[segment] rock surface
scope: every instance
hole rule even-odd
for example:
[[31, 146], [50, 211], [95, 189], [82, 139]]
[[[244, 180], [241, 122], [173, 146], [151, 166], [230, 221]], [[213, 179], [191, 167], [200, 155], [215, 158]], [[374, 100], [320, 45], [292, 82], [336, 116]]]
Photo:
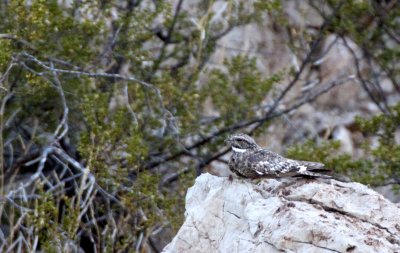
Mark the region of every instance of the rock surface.
[[291, 178], [278, 180], [272, 179], [267, 179], [260, 181], [237, 179], [230, 181], [226, 178], [218, 177], [208, 174], [204, 174], [197, 178], [194, 186], [189, 189], [186, 198], [186, 220], [171, 243], [165, 247], [163, 252], [227, 252], [231, 253], [238, 252], [400, 252], [400, 206], [390, 202], [368, 187], [357, 183], [345, 183], [333, 180]]

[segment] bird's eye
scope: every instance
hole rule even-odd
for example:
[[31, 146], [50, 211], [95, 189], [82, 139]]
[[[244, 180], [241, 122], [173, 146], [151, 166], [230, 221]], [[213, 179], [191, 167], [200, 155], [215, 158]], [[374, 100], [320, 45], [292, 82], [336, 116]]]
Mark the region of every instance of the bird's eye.
[[242, 146], [246, 145], [246, 142], [242, 140], [239, 140], [238, 143], [241, 147]]

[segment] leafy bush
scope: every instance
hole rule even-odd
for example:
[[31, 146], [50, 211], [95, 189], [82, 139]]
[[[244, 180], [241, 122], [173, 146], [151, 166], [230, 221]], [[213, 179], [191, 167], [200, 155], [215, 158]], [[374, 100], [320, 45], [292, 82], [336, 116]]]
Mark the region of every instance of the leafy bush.
[[[216, 1], [200, 1], [193, 13], [183, 9], [181, 0], [174, 5], [166, 1], [35, 1], [16, 0], [0, 2], [0, 151], [1, 228], [0, 251], [24, 251], [75, 252], [80, 248], [87, 252], [160, 251], [154, 238], [166, 230], [169, 237], [177, 230], [183, 218], [184, 198], [187, 188], [204, 168], [228, 152], [222, 141], [233, 131], [262, 134], [270, 121], [316, 99], [319, 95], [335, 87], [336, 83], [319, 84], [322, 89], [287, 98], [287, 94], [311, 71], [316, 51], [323, 37], [330, 33], [351, 37], [369, 53], [393, 82], [398, 79], [397, 58], [398, 48], [392, 46], [384, 37], [398, 27], [398, 8], [393, 8], [388, 17], [379, 14], [376, 18], [389, 32], [383, 32], [372, 25], [360, 26], [357, 21], [380, 9], [364, 1], [326, 1], [329, 11], [314, 5], [326, 22], [315, 32], [297, 34], [297, 30], [287, 22], [282, 2], [277, 0], [237, 1], [220, 1], [220, 9], [214, 10]], [[398, 107], [388, 110], [383, 97], [377, 99], [370, 89], [371, 97], [385, 113], [370, 120], [359, 120], [360, 128], [366, 133], [380, 136], [379, 147], [367, 149], [369, 157], [354, 161], [347, 155], [333, 156], [339, 143], [324, 144], [319, 147], [310, 142], [289, 151], [289, 155], [299, 158], [323, 161], [340, 172], [369, 183], [385, 182], [398, 177], [398, 144], [391, 141], [399, 119]], [[240, 53], [226, 59], [223, 65], [217, 67], [208, 64], [219, 45], [219, 40], [235, 28], [252, 23], [261, 23], [267, 14], [274, 29], [287, 32], [290, 38], [289, 45], [303, 60], [299, 70], [289, 68], [269, 76], [257, 70], [257, 60]], [[365, 82], [366, 90], [371, 76], [364, 77], [360, 72], [357, 78]], [[203, 111], [206, 103], [212, 104], [208, 115]], [[287, 86], [277, 83], [289, 79]], [[377, 177], [369, 176], [372, 169]], [[273, 96], [273, 101], [263, 101]]]
[[287, 156], [295, 159], [319, 161], [325, 163], [327, 167], [331, 169], [338, 174], [346, 175], [355, 181], [357, 181], [375, 186], [390, 184], [397, 190], [400, 182], [400, 162], [399, 157], [400, 153], [400, 143], [396, 142], [395, 134], [400, 124], [400, 103], [390, 109], [390, 115], [382, 114], [376, 115], [368, 119], [360, 117], [356, 118], [357, 127], [362, 133], [365, 138], [361, 147], [364, 154], [360, 159], [354, 159], [348, 154], [342, 154], [338, 151], [341, 145], [339, 141], [325, 141], [318, 143], [310, 140], [305, 143], [294, 146], [287, 150]]
[[[244, 3], [227, 2], [230, 12], [227, 22], [210, 22], [215, 13], [211, 9], [213, 2], [199, 4], [197, 24], [193, 25], [194, 19], [178, 5], [175, 9], [167, 2], [143, 3], [139, 1], [99, 1], [73, 2], [64, 6], [57, 1], [31, 1], [17, 0], [11, 2], [3, 1], [0, 12], [3, 21], [0, 28], [3, 33], [0, 41], [1, 93], [1, 166], [3, 170], [1, 188], [6, 201], [1, 203], [0, 216], [9, 233], [5, 233], [6, 240], [1, 241], [1, 249], [32, 251], [40, 249], [51, 252], [75, 251], [80, 247], [86, 251], [139, 251], [156, 247], [151, 238], [163, 228], [177, 229], [182, 221], [186, 188], [193, 182], [196, 163], [182, 159], [180, 154], [192, 156], [215, 151], [223, 139], [219, 138], [217, 143], [192, 153], [184, 147], [190, 144], [189, 140], [214, 131], [213, 124], [203, 125], [201, 107], [208, 97], [221, 109], [222, 114], [216, 125], [227, 126], [235, 119], [251, 118], [254, 114], [245, 111], [245, 106], [256, 106], [271, 88], [276, 79], [266, 79], [256, 70], [254, 61], [245, 57], [237, 57], [225, 63], [230, 75], [214, 69], [204, 70], [205, 64], [216, 49], [216, 41], [233, 28], [258, 20], [262, 8], [245, 8]], [[197, 85], [202, 71], [210, 73], [211, 79], [206, 85]], [[242, 89], [250, 89], [240, 100], [242, 107], [233, 107]], [[231, 104], [221, 103], [220, 94], [224, 93]], [[180, 178], [172, 186], [165, 186], [174, 176]], [[230, 84], [234, 81], [235, 95]]]

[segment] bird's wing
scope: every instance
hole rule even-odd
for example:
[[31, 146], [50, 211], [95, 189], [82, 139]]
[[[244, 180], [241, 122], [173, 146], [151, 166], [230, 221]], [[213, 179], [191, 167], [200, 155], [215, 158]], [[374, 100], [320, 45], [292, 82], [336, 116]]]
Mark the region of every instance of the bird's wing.
[[286, 158], [270, 151], [264, 149], [260, 149], [253, 153], [249, 158], [249, 162], [253, 165], [252, 169], [260, 176], [292, 176], [301, 175], [313, 177], [324, 177], [323, 175], [316, 173], [311, 172], [314, 168], [323, 169], [323, 164], [318, 163], [298, 161]]
[[260, 149], [255, 152], [248, 158], [250, 163], [257, 174], [261, 176], [266, 175], [275, 175], [280, 176], [278, 175], [286, 174], [292, 172], [297, 172], [302, 169], [298, 163], [294, 161], [289, 160], [277, 154], [270, 151], [264, 149]]
[[303, 161], [299, 161], [288, 159], [288, 160], [296, 162], [300, 163], [299, 164], [307, 167], [307, 170], [312, 171], [319, 171], [323, 172], [324, 171], [329, 171], [329, 169], [326, 169], [324, 164], [322, 163], [317, 162]]

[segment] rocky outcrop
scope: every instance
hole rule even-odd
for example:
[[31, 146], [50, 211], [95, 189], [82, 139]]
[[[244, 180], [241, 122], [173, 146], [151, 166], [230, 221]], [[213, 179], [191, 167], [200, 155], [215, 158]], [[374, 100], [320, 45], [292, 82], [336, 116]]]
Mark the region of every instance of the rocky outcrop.
[[400, 206], [392, 203], [368, 187], [358, 183], [345, 183], [334, 180], [293, 178], [276, 180], [268, 179], [257, 181], [238, 179], [231, 181], [227, 178], [218, 177], [208, 174], [204, 174], [197, 178], [194, 186], [189, 189], [186, 198], [186, 220], [171, 243], [165, 247], [163, 252], [270, 252], [400, 252]]

